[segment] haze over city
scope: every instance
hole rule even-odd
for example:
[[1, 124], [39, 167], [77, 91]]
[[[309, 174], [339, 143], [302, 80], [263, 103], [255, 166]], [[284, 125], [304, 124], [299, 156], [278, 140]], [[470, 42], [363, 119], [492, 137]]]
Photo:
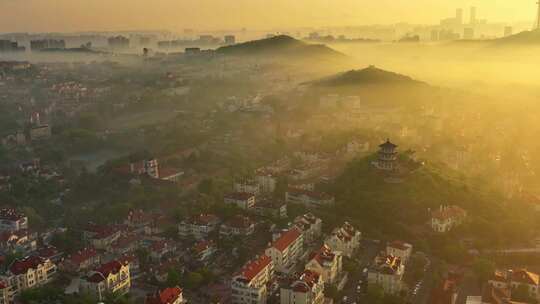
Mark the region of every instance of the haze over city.
[[540, 1], [526, 0], [294, 0], [0, 0], [0, 304], [540, 304], [540, 140]]
[[60, 32], [110, 30], [179, 30], [185, 28], [196, 28], [207, 30], [244, 28], [253, 29], [263, 29], [297, 27], [342, 26], [353, 26], [371, 24], [388, 24], [402, 22], [417, 24], [436, 23], [441, 16], [451, 14], [456, 7], [478, 6], [482, 8], [484, 16], [490, 20], [501, 22], [529, 22], [534, 16], [535, 1], [519, 0], [420, 0], [401, 1], [383, 0], [378, 1], [364, 0], [301, 0], [297, 1], [279, 0], [158, 0], [154, 1], [132, 0], [76, 0], [0, 0], [0, 32]]

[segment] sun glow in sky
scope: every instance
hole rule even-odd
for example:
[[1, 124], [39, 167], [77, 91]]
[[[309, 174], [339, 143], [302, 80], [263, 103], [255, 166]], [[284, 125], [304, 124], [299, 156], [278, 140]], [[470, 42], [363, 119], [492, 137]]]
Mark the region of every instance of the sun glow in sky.
[[291, 27], [348, 26], [371, 24], [387, 24], [399, 22], [418, 23], [437, 23], [440, 19], [453, 16], [457, 7], [464, 8], [466, 21], [470, 5], [478, 7], [478, 18], [504, 22], [534, 21], [536, 9], [534, 0], [0, 0], [0, 32], [31, 31], [37, 32], [52, 31], [62, 32], [100, 30], [134, 30], [157, 29], [179, 30], [184, 28], [207, 29], [235, 29], [244, 27], [250, 29], [271, 29]]

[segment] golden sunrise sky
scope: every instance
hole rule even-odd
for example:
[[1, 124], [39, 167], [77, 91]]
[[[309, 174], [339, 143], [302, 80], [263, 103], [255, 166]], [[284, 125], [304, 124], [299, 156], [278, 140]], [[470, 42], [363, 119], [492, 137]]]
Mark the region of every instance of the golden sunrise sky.
[[270, 29], [292, 27], [307, 27], [377, 24], [387, 24], [399, 22], [420, 23], [437, 23], [440, 19], [454, 15], [456, 7], [464, 7], [466, 21], [468, 17], [468, 7], [478, 6], [478, 18], [494, 21], [516, 22], [527, 21], [533, 23], [536, 13], [535, 0], [0, 0], [0, 32], [28, 31], [37, 32], [55, 31], [64, 32], [77, 31], [165, 29], [175, 31], [187, 28], [206, 30], [247, 28], [252, 29]]

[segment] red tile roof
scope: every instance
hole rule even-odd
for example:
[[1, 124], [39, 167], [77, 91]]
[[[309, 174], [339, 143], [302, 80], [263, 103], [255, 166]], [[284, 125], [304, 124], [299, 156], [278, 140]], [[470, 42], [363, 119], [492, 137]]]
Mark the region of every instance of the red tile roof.
[[173, 288], [166, 288], [160, 291], [157, 291], [154, 295], [150, 296], [148, 296], [145, 302], [145, 304], [171, 304], [173, 303], [181, 297], [182, 293], [182, 289], [179, 287], [175, 287]]
[[245, 265], [244, 266], [239, 273], [243, 280], [247, 281], [247, 283], [251, 282], [252, 280], [272, 262], [271, 258], [265, 255], [261, 255], [263, 256], [260, 256], [255, 260], [249, 262]]
[[98, 283], [106, 279], [111, 274], [117, 274], [125, 264], [123, 264], [120, 262], [116, 260], [115, 260], [108, 263], [101, 265], [99, 268], [95, 269], [95, 273], [88, 278], [87, 280], [91, 282]]
[[295, 228], [292, 228], [280, 236], [272, 245], [272, 246], [280, 251], [284, 251], [287, 248], [295, 241], [301, 236], [301, 234], [299, 230]]
[[69, 257], [69, 261], [75, 265], [79, 265], [88, 260], [98, 255], [97, 251], [93, 248], [85, 248], [81, 250], [80, 250]]
[[332, 251], [327, 245], [323, 245], [320, 249], [312, 253], [310, 260], [315, 260], [320, 264], [318, 265], [324, 266], [324, 263], [331, 263], [334, 261], [335, 255]]
[[225, 223], [225, 226], [232, 227], [230, 228], [246, 229], [250, 227], [254, 224], [252, 220], [248, 217], [239, 215], [236, 215]]
[[46, 261], [42, 258], [37, 256], [31, 256], [23, 259], [14, 261], [9, 268], [10, 272], [16, 275], [27, 273], [29, 269], [36, 269], [39, 265], [44, 263]]
[[432, 212], [432, 217], [437, 219], [440, 220], [445, 220], [451, 218], [457, 218], [466, 216], [466, 211], [463, 209], [457, 206], [447, 206], [449, 207], [444, 207], [435, 211]]

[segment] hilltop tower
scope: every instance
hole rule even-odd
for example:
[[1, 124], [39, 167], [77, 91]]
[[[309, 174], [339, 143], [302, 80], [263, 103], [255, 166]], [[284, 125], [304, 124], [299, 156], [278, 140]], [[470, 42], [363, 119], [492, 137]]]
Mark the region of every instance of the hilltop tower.
[[381, 170], [390, 171], [394, 171], [396, 168], [397, 156], [397, 152], [396, 150], [398, 146], [394, 144], [387, 138], [387, 141], [379, 146], [380, 149], [378, 155], [377, 168]]

